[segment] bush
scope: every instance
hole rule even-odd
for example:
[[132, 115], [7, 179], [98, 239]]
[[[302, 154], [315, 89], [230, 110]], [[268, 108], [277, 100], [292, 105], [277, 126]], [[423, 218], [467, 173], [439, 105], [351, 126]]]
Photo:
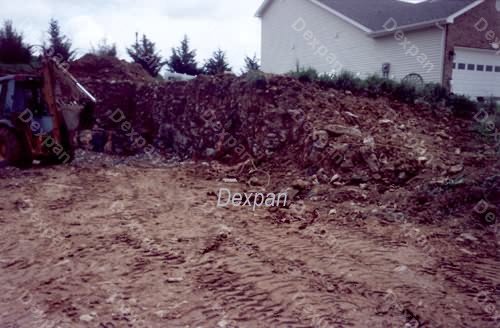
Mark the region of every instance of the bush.
[[362, 80], [354, 75], [352, 72], [346, 71], [342, 71], [339, 75], [335, 77], [335, 88], [342, 90], [357, 91], [361, 90], [362, 88]]
[[478, 103], [478, 111], [474, 117], [477, 124], [476, 130], [485, 137], [495, 137], [495, 132], [500, 130], [500, 104], [497, 104], [496, 100], [492, 99], [488, 99], [484, 102]]
[[335, 88], [336, 84], [336, 78], [334, 74], [323, 73], [318, 77], [317, 82], [318, 82], [320, 86], [327, 88]]
[[93, 46], [91, 46], [90, 54], [91, 53], [97, 56], [106, 56], [117, 57], [117, 53], [116, 44], [108, 44], [106, 39], [105, 38], [100, 40], [96, 48]]
[[440, 84], [438, 83], [427, 83], [421, 92], [421, 96], [427, 101], [431, 103], [438, 103], [442, 101], [446, 101], [449, 97], [449, 93], [447, 89]]
[[328, 88], [333, 88], [341, 90], [357, 91], [361, 90], [363, 85], [363, 81], [352, 73], [344, 70], [341, 74], [337, 75], [325, 73], [320, 75], [316, 80], [321, 86]]
[[431, 104], [445, 103], [452, 111], [456, 116], [469, 116], [474, 115], [478, 108], [476, 103], [465, 96], [459, 95], [450, 95], [447, 89], [438, 83], [428, 83], [418, 89], [415, 85], [408, 82], [398, 82], [375, 74], [370, 76], [363, 80], [354, 75], [352, 72], [344, 71], [338, 75], [328, 74], [326, 73], [319, 75], [315, 69], [311, 68], [306, 69], [297, 67], [297, 71], [293, 71], [287, 74], [296, 78], [303, 82], [309, 82], [316, 81], [321, 87], [357, 92], [364, 90], [370, 95], [374, 96], [379, 95], [387, 96], [405, 103], [413, 104], [417, 98], [422, 98]]
[[289, 75], [298, 79], [302, 82], [309, 82], [316, 81], [319, 77], [319, 75], [317, 71], [313, 68], [302, 68], [296, 67], [298, 68], [294, 71], [289, 72], [288, 75]]
[[264, 89], [267, 85], [267, 79], [265, 75], [262, 71], [256, 70], [249, 70], [248, 72], [244, 74], [244, 75], [246, 82], [250, 84], [250, 85], [259, 89]]
[[393, 94], [397, 84], [396, 82], [390, 79], [381, 77], [375, 74], [368, 77], [363, 81], [363, 85], [365, 89], [370, 95], [389, 94]]
[[414, 102], [417, 97], [417, 90], [415, 86], [411, 84], [403, 82], [397, 84], [394, 90], [394, 97], [398, 100], [407, 103], [414, 103]]
[[454, 114], [458, 116], [465, 117], [469, 117], [475, 114], [478, 109], [476, 103], [465, 96], [461, 95], [456, 95], [452, 94], [447, 101], [447, 106], [450, 107]]

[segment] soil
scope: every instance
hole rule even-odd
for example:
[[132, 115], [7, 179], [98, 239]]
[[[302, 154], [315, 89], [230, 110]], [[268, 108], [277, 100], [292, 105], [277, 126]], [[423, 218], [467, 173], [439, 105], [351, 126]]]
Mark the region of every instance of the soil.
[[96, 80], [120, 81], [121, 80], [132, 80], [136, 82], [155, 81], [139, 64], [127, 62], [111, 56], [99, 56], [92, 54], [86, 54], [77, 60], [69, 63], [69, 71], [78, 78], [84, 81], [88, 81], [89, 79]]
[[[153, 167], [115, 157], [107, 157], [99, 162], [93, 158], [66, 166], [38, 168], [24, 171], [9, 168], [0, 170], [0, 219], [3, 226], [0, 241], [0, 327], [108, 327], [498, 327], [499, 266], [496, 240], [493, 229], [470, 225], [470, 215], [463, 213], [437, 225], [409, 221], [404, 224], [390, 220], [395, 210], [387, 206], [395, 197], [378, 198], [376, 204], [361, 206], [354, 197], [363, 198], [359, 190], [352, 190], [346, 201], [337, 203], [332, 213], [332, 203], [307, 199], [303, 202], [294, 202], [289, 209], [251, 209], [239, 207], [216, 208], [216, 195], [221, 186], [242, 192], [250, 189], [242, 177], [238, 183], [223, 183], [234, 169], [214, 162], [169, 162]], [[280, 175], [272, 174], [271, 180], [280, 179]]]

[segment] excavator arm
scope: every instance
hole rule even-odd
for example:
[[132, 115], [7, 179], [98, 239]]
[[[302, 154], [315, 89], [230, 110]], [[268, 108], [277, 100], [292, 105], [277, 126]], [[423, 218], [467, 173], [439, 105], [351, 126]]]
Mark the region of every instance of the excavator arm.
[[42, 76], [43, 80], [43, 90], [44, 98], [50, 114], [53, 118], [53, 126], [52, 137], [60, 144], [71, 148], [74, 134], [80, 126], [82, 114], [84, 108], [93, 108], [96, 102], [95, 97], [80, 84], [73, 75], [72, 75], [65, 69], [49, 58], [45, 58], [43, 64]]
[[48, 108], [49, 112], [53, 119], [53, 125], [52, 136], [58, 143], [62, 143], [61, 132], [61, 128], [62, 116], [60, 111], [57, 106], [56, 97], [54, 90], [55, 86], [54, 63], [48, 58], [44, 58], [43, 61], [42, 75], [43, 85], [42, 89], [43, 95], [44, 100]]

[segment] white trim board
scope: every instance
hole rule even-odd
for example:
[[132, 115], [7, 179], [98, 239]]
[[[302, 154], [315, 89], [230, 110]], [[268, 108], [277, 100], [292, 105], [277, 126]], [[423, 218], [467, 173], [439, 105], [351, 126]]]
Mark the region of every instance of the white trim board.
[[324, 9], [338, 17], [351, 24], [367, 33], [373, 32], [374, 31], [350, 18], [331, 8], [323, 4], [316, 0], [308, 0], [311, 2]]
[[483, 0], [479, 0], [474, 2], [462, 9], [452, 15], [447, 18], [447, 23], [451, 24], [454, 23], [455, 19], [481, 4], [485, 1]]

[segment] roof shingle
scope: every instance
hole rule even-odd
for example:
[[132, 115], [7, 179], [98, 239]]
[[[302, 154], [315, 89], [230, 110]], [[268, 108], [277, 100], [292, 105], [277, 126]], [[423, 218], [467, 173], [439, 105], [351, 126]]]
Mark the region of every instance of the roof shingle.
[[384, 24], [391, 18], [395, 19], [399, 26], [405, 26], [443, 19], [443, 20], [456, 13], [478, 0], [429, 0], [418, 4], [414, 4], [396, 0], [319, 0], [317, 1], [368, 28], [375, 32], [384, 30]]

